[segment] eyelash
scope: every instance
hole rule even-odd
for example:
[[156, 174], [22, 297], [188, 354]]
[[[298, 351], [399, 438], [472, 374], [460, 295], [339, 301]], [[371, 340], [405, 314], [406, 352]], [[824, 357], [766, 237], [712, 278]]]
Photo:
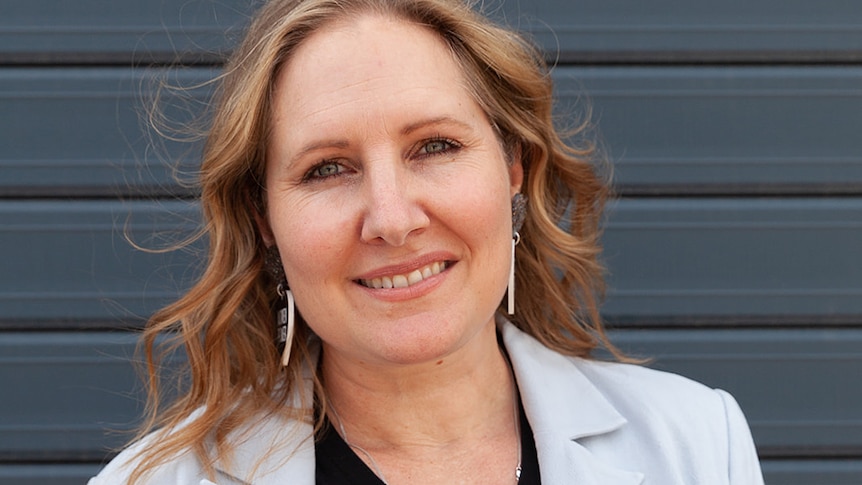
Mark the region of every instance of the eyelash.
[[[460, 149], [463, 145], [452, 139], [438, 136], [422, 141], [418, 146], [414, 153], [416, 157], [424, 158], [447, 154]], [[335, 159], [329, 159], [321, 161], [313, 166], [306, 174], [303, 178], [303, 182], [320, 182], [340, 175], [346, 171], [346, 167]], [[431, 152], [421, 153], [422, 150], [427, 148], [430, 144], [442, 144], [444, 145], [440, 150]], [[336, 172], [331, 174], [323, 175], [317, 174], [321, 169], [328, 166], [332, 166], [336, 167]]]
[[[316, 182], [325, 180], [339, 175], [345, 171], [344, 165], [332, 159], [328, 159], [320, 162], [313, 166], [306, 174], [303, 178], [303, 182]], [[319, 175], [315, 173], [327, 166], [332, 166], [336, 168], [336, 173], [333, 173], [325, 175]]]
[[[417, 152], [417, 156], [424, 157], [431, 156], [450, 153], [450, 152], [459, 150], [462, 146], [456, 140], [438, 136], [427, 140], [422, 141]], [[441, 143], [446, 145], [442, 150], [428, 153], [419, 153], [421, 150], [427, 148], [430, 144]]]

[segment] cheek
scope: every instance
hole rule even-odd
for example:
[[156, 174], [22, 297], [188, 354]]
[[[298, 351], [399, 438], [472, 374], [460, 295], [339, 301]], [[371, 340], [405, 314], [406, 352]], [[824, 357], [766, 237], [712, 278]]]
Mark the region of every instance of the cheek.
[[[493, 242], [501, 238], [506, 239], [511, 236], [511, 205], [510, 188], [507, 177], [496, 173], [492, 175], [485, 173], [483, 178], [476, 177], [466, 178], [466, 182], [451, 185], [446, 198], [448, 210], [452, 220], [458, 220], [462, 230], [476, 238], [482, 238]], [[477, 180], [484, 180], [486, 183], [476, 183]]]
[[271, 222], [290, 286], [297, 291], [301, 291], [300, 286], [315, 283], [324, 279], [345, 251], [343, 244], [349, 232], [347, 224], [338, 216], [338, 212], [323, 210], [317, 210], [313, 204], [286, 200], [281, 202], [281, 206], [289, 209], [273, 211]]

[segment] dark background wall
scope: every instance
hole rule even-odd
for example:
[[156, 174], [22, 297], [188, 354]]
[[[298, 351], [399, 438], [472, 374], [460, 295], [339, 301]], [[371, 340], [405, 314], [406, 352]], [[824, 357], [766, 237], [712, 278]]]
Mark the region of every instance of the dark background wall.
[[[581, 114], [589, 104], [604, 145], [614, 163], [619, 198], [610, 209], [605, 238], [610, 290], [604, 313], [619, 344], [634, 355], [654, 357], [653, 366], [678, 372], [734, 393], [749, 418], [769, 484], [862, 484], [862, 135], [862, 7], [847, 0], [731, 0], [719, 2], [608, 0], [508, 0], [488, 6], [496, 17], [532, 33], [553, 64], [560, 114]], [[80, 0], [10, 0], [0, 8], [0, 395], [0, 484], [67, 484], [84, 482], [126, 437], [142, 407], [140, 388], [130, 362], [136, 334], [148, 315], [187, 286], [200, 264], [200, 244], [180, 253], [158, 254], [135, 250], [126, 239], [155, 248], [194, 230], [198, 214], [193, 191], [174, 183], [168, 159], [192, 173], [197, 147], [168, 142], [158, 151], [151, 147], [139, 114], [155, 87], [151, 81], [178, 60], [184, 68], [169, 77], [185, 86], [213, 77], [247, 19], [252, 0]], [[206, 88], [193, 93], [205, 102]]]

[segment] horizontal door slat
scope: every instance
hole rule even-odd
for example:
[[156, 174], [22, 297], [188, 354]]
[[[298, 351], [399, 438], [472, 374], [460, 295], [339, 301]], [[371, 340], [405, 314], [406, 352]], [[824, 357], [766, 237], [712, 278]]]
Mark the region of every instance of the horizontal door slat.
[[802, 199], [765, 199], [649, 198], [620, 200], [612, 206], [604, 235], [605, 257], [610, 272], [608, 299], [603, 312], [609, 320], [621, 324], [690, 324], [711, 321], [722, 323], [860, 323], [862, 316], [862, 198]]
[[188, 123], [202, 112], [211, 91], [207, 86], [192, 90], [191, 85], [210, 79], [216, 72], [209, 69], [188, 69], [168, 74], [164, 72], [114, 68], [87, 69], [83, 68], [53, 69], [8, 68], [0, 70], [0, 169], [0, 196], [125, 196], [190, 194], [190, 190], [179, 186], [174, 173], [182, 180], [191, 181], [199, 162], [199, 146], [194, 143], [173, 142], [157, 137], [155, 129], [149, 127], [144, 111], [152, 103], [160, 81], [188, 87], [180, 96], [168, 90], [164, 91], [160, 105], [165, 107], [164, 114], [176, 124]]
[[123, 333], [5, 333], [0, 341], [0, 382], [7, 387], [7, 397], [0, 402], [0, 458], [6, 461], [89, 460], [98, 461], [113, 448], [121, 445], [132, 437], [129, 433], [143, 409], [140, 384], [130, 360], [134, 356], [135, 335]]
[[599, 68], [560, 68], [556, 70], [557, 96], [563, 109], [578, 112], [591, 105], [600, 138], [614, 165], [615, 180], [622, 194], [722, 194], [839, 193], [862, 194], [862, 140], [855, 129], [862, 124], [862, 68], [719, 67], [660, 68], [652, 67], [604, 67]]
[[179, 201], [149, 202], [94, 201], [0, 201], [0, 269], [0, 326], [28, 328], [89, 325], [114, 326], [119, 324], [138, 325], [156, 309], [175, 299], [189, 283], [203, 263], [202, 242], [183, 250], [162, 254], [135, 249], [130, 241], [149, 249], [165, 248], [193, 234], [200, 224], [196, 203]]
[[100, 465], [96, 463], [90, 464], [0, 464], [0, 485], [80, 485], [85, 483], [101, 469]]
[[[854, 131], [862, 122], [862, 68], [694, 68], [603, 67], [599, 68], [556, 68], [558, 112], [563, 123], [571, 123], [591, 105], [599, 137], [614, 164], [615, 181], [622, 194], [812, 194], [862, 194], [862, 141]], [[165, 71], [137, 71], [129, 69], [0, 69], [0, 140], [5, 148], [0, 155], [0, 196], [129, 195], [190, 194], [192, 190], [178, 185], [172, 174], [176, 167], [182, 180], [192, 181], [199, 158], [199, 144], [163, 141], [140, 116], [156, 88], [153, 77], [166, 76]], [[169, 92], [161, 105], [167, 107], [166, 115], [177, 128], [204, 110], [211, 90], [207, 87], [174, 95]], [[213, 78], [217, 70], [190, 69], [171, 74], [171, 81], [186, 87]]]
[[862, 14], [853, 3], [840, 0], [828, 0], [816, 3], [803, 0], [780, 1], [770, 0], [733, 0], [722, 2], [690, 2], [683, 0], [655, 0], [648, 2], [633, 0], [585, 0], [574, 2], [559, 0], [526, 1], [504, 0], [500, 9], [494, 1], [488, 9], [507, 24], [530, 32], [549, 57], [564, 62], [663, 62], [718, 61], [722, 62], [815, 61], [857, 60], [862, 58]]
[[[730, 392], [738, 399], [750, 423], [761, 454], [766, 457], [825, 457], [844, 456], [862, 451], [862, 389], [856, 384], [862, 372], [862, 330], [687, 330], [617, 330], [612, 333], [613, 340], [633, 356], [653, 357], [652, 367], [676, 372]], [[129, 436], [116, 432], [132, 428], [141, 409], [140, 385], [128, 360], [134, 353], [135, 335], [130, 333], [6, 332], [0, 342], [0, 384], [8, 397], [0, 402], [0, 459], [37, 460], [100, 460], [111, 448], [120, 444]]]
[[862, 453], [862, 388], [857, 384], [862, 372], [862, 329], [704, 330], [623, 330], [613, 332], [612, 340], [632, 356], [652, 358], [651, 367], [676, 372], [699, 381], [711, 387], [724, 388], [735, 396], [749, 421], [760, 455], [768, 457], [793, 456], [847, 456]]
[[83, 62], [128, 64], [132, 61], [157, 62], [170, 62], [180, 59], [189, 62], [219, 62], [235, 43], [251, 11], [252, 0], [223, 0], [216, 2], [201, 0], [172, 0], [158, 1], [116, 0], [108, 3], [98, 0], [81, 0], [73, 2], [59, 2], [48, 0], [6, 0], [0, 18], [0, 62], [41, 63], [79, 63]]
[[[622, 325], [719, 322], [788, 323], [859, 323], [862, 312], [862, 199], [622, 199], [612, 206], [604, 236], [605, 258], [610, 270], [608, 300], [603, 312], [610, 321]], [[126, 227], [134, 240], [146, 247], [162, 247], [197, 229], [197, 208], [194, 202], [8, 201], [0, 203], [0, 252], [4, 269], [18, 277], [0, 280], [0, 326], [87, 325], [91, 322], [139, 321], [161, 305], [179, 295], [202, 264], [202, 242], [190, 250], [158, 255], [136, 250], [124, 238]]]
[[[836, 0], [815, 3], [798, 0], [789, 2], [736, 0], [709, 4], [670, 0], [648, 2], [587, 0], [575, 3], [558, 0], [529, 1], [508, 0], [486, 3], [485, 11], [509, 25], [529, 32], [550, 57], [565, 62], [770, 61], [842, 61], [862, 59], [862, 16], [852, 3]], [[251, 12], [260, 2], [249, 0], [227, 0], [219, 2], [169, 0], [161, 2], [117, 1], [106, 9], [101, 1], [89, 0], [69, 4], [38, 0], [16, 0], [4, 3], [4, 14], [0, 21], [0, 62], [88, 62], [171, 61], [179, 57], [189, 61], [219, 62], [234, 45]]]
[[855, 459], [835, 459], [831, 460], [762, 460], [761, 464], [764, 474], [766, 485], [854, 485], [862, 483], [862, 461]]

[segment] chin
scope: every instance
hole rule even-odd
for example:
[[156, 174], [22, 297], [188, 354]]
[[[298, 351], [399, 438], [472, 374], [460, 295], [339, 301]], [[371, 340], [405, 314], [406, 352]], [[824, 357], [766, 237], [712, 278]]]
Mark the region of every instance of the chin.
[[382, 358], [389, 362], [400, 365], [421, 364], [431, 362], [435, 363], [452, 355], [478, 341], [484, 327], [463, 327], [455, 328], [430, 324], [417, 324], [398, 325], [398, 330], [387, 333], [386, 337], [381, 337], [382, 347], [380, 351]]

